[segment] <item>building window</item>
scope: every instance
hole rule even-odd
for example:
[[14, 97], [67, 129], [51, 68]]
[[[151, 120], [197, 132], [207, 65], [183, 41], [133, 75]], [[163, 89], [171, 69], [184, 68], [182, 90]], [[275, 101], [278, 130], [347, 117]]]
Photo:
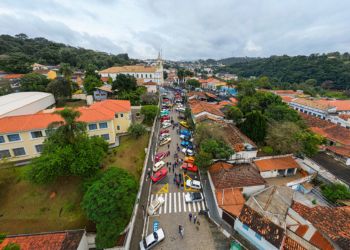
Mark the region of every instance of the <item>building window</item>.
[[90, 124], [88, 125], [89, 129], [90, 130], [96, 130], [97, 128], [97, 124]]
[[141, 78], [143, 78], [143, 74], [141, 74]]
[[150, 74], [150, 78], [152, 78], [152, 74]]
[[26, 154], [25, 151], [24, 147], [20, 147], [22, 148], [14, 148], [13, 150], [14, 156], [22, 156]]
[[115, 114], [115, 118], [118, 118], [118, 114], [116, 112]]
[[44, 137], [43, 136], [42, 131], [35, 131], [31, 132], [31, 135], [33, 139], [36, 138]]
[[108, 128], [108, 126], [107, 122], [102, 122], [104, 123], [99, 123], [99, 128], [102, 129]]
[[145, 78], [147, 78], [147, 74], [145, 74]]
[[5, 141], [5, 140], [4, 136], [0, 136], [0, 143], [4, 143]]
[[43, 144], [38, 144], [40, 145], [35, 145], [36, 152], [38, 153], [42, 153], [43, 149]]
[[136, 78], [139, 78], [139, 74], [136, 74]]
[[109, 138], [110, 140], [109, 134], [102, 134], [101, 136], [104, 140], [109, 141]]
[[121, 114], [119, 115], [122, 117], [125, 115]]
[[0, 159], [4, 158], [8, 158], [11, 157], [10, 151], [8, 150], [0, 150]]
[[120, 126], [118, 124], [117, 126], [117, 130], [120, 130]]
[[20, 134], [9, 134], [11, 135], [7, 135], [8, 139], [10, 142], [15, 141], [20, 141], [21, 139], [19, 135]]
[[243, 224], [243, 228], [248, 231], [249, 231], [249, 227], [245, 224]]
[[263, 239], [262, 238], [262, 236], [260, 234], [256, 233], [255, 232], [255, 237], [259, 240]]

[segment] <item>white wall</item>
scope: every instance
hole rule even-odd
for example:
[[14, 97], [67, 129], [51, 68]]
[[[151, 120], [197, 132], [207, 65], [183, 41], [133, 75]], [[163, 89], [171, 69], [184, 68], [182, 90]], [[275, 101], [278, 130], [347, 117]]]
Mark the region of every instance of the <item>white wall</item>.
[[253, 150], [255, 151], [241, 151], [233, 154], [230, 158], [230, 160], [236, 160], [243, 159], [247, 160], [256, 158], [257, 156], [257, 150]]
[[270, 178], [277, 177], [278, 173], [278, 171], [276, 170], [270, 170], [272, 171], [268, 171], [260, 172], [260, 173], [263, 178]]
[[78, 250], [87, 250], [89, 249], [88, 245], [87, 236], [86, 238], [86, 233], [85, 231], [81, 240], [77, 249]]

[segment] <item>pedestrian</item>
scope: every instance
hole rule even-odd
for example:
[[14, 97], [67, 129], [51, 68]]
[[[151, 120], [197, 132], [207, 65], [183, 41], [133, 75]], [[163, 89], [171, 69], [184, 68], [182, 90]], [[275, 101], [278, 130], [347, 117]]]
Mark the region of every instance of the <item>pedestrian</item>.
[[174, 182], [175, 185], [177, 182], [177, 178], [175, 176], [173, 180]]
[[177, 173], [173, 174], [175, 175], [175, 178], [177, 178]]
[[168, 149], [170, 148], [170, 144], [167, 145]]
[[181, 234], [181, 232], [182, 226], [180, 225], [179, 224], [178, 229], [179, 234]]
[[197, 221], [197, 225], [200, 226], [200, 223], [198, 219]]
[[183, 240], [184, 236], [184, 227], [183, 228], [182, 226], [181, 231], [180, 233]]
[[174, 172], [174, 167], [173, 165], [172, 171]]
[[194, 214], [193, 220], [194, 224], [196, 224], [197, 218], [196, 214], [195, 216]]
[[192, 219], [192, 213], [189, 213], [189, 220], [191, 223]]

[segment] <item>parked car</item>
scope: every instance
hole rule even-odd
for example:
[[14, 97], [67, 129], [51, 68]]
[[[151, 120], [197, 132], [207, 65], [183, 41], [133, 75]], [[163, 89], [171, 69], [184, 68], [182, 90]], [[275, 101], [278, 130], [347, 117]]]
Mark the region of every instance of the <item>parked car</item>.
[[187, 147], [192, 146], [192, 143], [189, 141], [184, 140], [181, 142], [181, 146], [183, 147]]
[[185, 112], [185, 108], [181, 107], [179, 107], [175, 109], [177, 110], [175, 111], [184, 112]]
[[170, 122], [163, 122], [162, 125], [163, 130], [164, 129], [172, 126]]
[[161, 141], [159, 145], [161, 146], [171, 142], [171, 138], [169, 137]]
[[198, 171], [198, 167], [192, 163], [184, 163], [181, 167], [182, 169], [193, 172], [197, 172]]
[[180, 135], [191, 136], [191, 132], [189, 130], [183, 129], [181, 130], [180, 131]]
[[194, 163], [195, 159], [194, 157], [188, 156], [190, 157], [186, 157], [184, 158], [184, 162], [189, 163]]
[[191, 188], [200, 190], [201, 189], [201, 185], [200, 181], [194, 180], [189, 180], [189, 178], [186, 182], [186, 186]]
[[180, 139], [188, 141], [192, 140], [191, 139], [191, 137], [189, 136], [184, 135], [180, 135]]
[[155, 157], [155, 162], [158, 162], [167, 156], [167, 152], [160, 152], [156, 154]]
[[161, 135], [165, 133], [169, 133], [169, 130], [161, 130], [160, 132], [160, 136]]
[[185, 148], [183, 148], [182, 151], [185, 155], [191, 156], [195, 156], [193, 155], [195, 154], [193, 150]]
[[156, 232], [154, 232], [146, 237], [142, 240], [140, 241], [139, 246], [140, 246], [140, 250], [147, 250], [152, 248], [160, 242], [165, 239], [164, 231], [160, 227]]
[[170, 137], [170, 134], [165, 133], [161, 135], [160, 134], [159, 140], [161, 141], [165, 139]]
[[163, 109], [160, 113], [161, 116], [164, 116], [169, 115], [169, 111], [164, 109], [164, 111]]
[[165, 116], [161, 117], [160, 122], [161, 120], [161, 122], [170, 120], [170, 117], [168, 116]]
[[153, 167], [153, 172], [157, 172], [158, 171], [163, 167], [165, 166], [165, 162], [164, 161], [160, 161], [156, 163], [155, 164]]
[[189, 126], [187, 122], [185, 121], [180, 121], [180, 125], [186, 128], [189, 128]]
[[152, 179], [153, 183], [155, 183], [161, 180], [166, 177], [168, 171], [167, 168], [161, 168], [160, 170], [154, 173], [155, 174], [151, 176], [151, 181]]
[[163, 205], [165, 201], [163, 197], [159, 196], [158, 198], [152, 201], [151, 202], [148, 208], [148, 213], [150, 216], [156, 213], [159, 208]]
[[198, 192], [189, 192], [191, 193], [186, 193], [185, 196], [185, 202], [187, 203], [198, 202], [203, 200], [203, 196], [202, 193]]

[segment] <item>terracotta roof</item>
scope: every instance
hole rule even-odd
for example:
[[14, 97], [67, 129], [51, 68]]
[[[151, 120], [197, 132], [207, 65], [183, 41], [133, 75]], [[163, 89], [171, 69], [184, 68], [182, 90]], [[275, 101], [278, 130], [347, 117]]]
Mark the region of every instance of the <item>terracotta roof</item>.
[[205, 92], [205, 95], [211, 98], [215, 98], [216, 100], [217, 96], [216, 95], [208, 92]]
[[284, 234], [284, 229], [273, 223], [267, 218], [258, 213], [248, 206], [244, 205], [242, 209], [241, 213], [239, 217], [239, 220], [261, 236], [266, 240], [277, 248], [279, 249], [283, 242]]
[[156, 67], [139, 65], [132, 65], [134, 66], [130, 66], [112, 67], [108, 68], [101, 71], [99, 72], [102, 73], [127, 73], [131, 72], [140, 73], [155, 73], [157, 69]]
[[70, 231], [53, 233], [33, 234], [29, 235], [7, 236], [1, 244], [0, 242], [0, 249], [3, 249], [7, 244], [11, 243], [15, 243], [19, 245], [21, 250], [77, 250], [84, 233], [84, 230], [76, 230], [74, 231]]
[[227, 188], [225, 189], [220, 189], [215, 191], [216, 199], [218, 203], [218, 206], [232, 215], [236, 217], [238, 217], [245, 202], [245, 200], [241, 191], [237, 188]]
[[25, 75], [23, 74], [8, 74], [2, 77], [5, 79], [16, 79], [21, 78]]
[[96, 88], [102, 90], [106, 92], [113, 93], [112, 86], [108, 84], [104, 84], [106, 85], [103, 85], [99, 87]]
[[37, 69], [39, 70], [35, 70], [32, 72], [39, 74], [46, 75], [52, 70], [46, 69]]
[[287, 236], [286, 236], [283, 247], [282, 249], [285, 250], [307, 250], [307, 248], [305, 248], [300, 244], [298, 242]]
[[[295, 201], [291, 208], [295, 211], [305, 219], [307, 220], [323, 234], [336, 243], [340, 247], [344, 249], [350, 249], [350, 207], [333, 207], [335, 208], [318, 206], [311, 208]], [[310, 241], [312, 243], [315, 245], [324, 244], [323, 239], [318, 235], [314, 235]]]
[[346, 121], [349, 119], [350, 119], [350, 114], [339, 114], [338, 116], [342, 119]]
[[281, 96], [282, 100], [282, 101], [287, 103], [291, 102], [294, 98], [289, 96]]
[[321, 110], [327, 111], [328, 110], [335, 107], [335, 106], [328, 102], [324, 102], [319, 100], [315, 100], [303, 98], [297, 98], [293, 100], [293, 103], [314, 108]]
[[237, 152], [243, 151], [245, 150], [244, 145], [245, 144], [249, 144], [256, 148], [256, 144], [248, 137], [241, 132], [237, 127], [232, 124], [226, 124], [223, 129], [224, 129], [226, 137], [224, 138], [227, 143], [229, 143], [236, 153]]
[[193, 101], [189, 102], [191, 109], [192, 113], [195, 114], [195, 115], [203, 112], [207, 112], [212, 114], [218, 116], [224, 117], [224, 115], [216, 105], [207, 103], [207, 102], [195, 100], [191, 100]]
[[157, 83], [152, 81], [150, 81], [142, 83], [142, 85], [146, 86], [150, 86], [159, 85]]
[[102, 82], [108, 82], [109, 78], [110, 77], [102, 77], [100, 78]]
[[233, 104], [237, 104], [238, 103], [238, 99], [234, 97], [230, 97], [229, 99]]
[[[12, 116], [0, 118], [0, 133], [5, 133], [25, 131], [29, 131], [37, 129], [43, 129], [47, 128], [50, 123], [58, 121], [62, 121], [62, 119], [59, 115], [51, 113], [44, 113], [40, 113], [27, 115]], [[82, 107], [77, 109], [81, 114], [78, 120], [80, 121], [87, 122], [106, 121], [114, 119], [115, 112], [129, 112], [131, 109], [130, 101], [122, 100], [106, 100], [94, 104], [89, 107]]]
[[324, 128], [332, 126], [334, 126], [334, 124], [326, 120], [321, 119], [317, 117], [305, 114], [306, 113], [299, 112], [299, 114], [303, 119], [309, 127], [315, 127]]
[[265, 185], [265, 180], [261, 176], [254, 166], [247, 164], [239, 164], [235, 165], [231, 164], [221, 161], [220, 161], [210, 165], [209, 172], [214, 185], [216, 190], [228, 188], [237, 188], [253, 186], [261, 185]]
[[259, 159], [254, 161], [255, 164], [261, 172], [269, 171], [274, 170], [280, 170], [292, 168], [299, 168], [299, 167], [298, 163], [294, 160], [292, 156], [283, 156], [285, 157], [280, 157], [265, 159], [259, 160]]
[[341, 156], [348, 157], [350, 158], [350, 146], [327, 146], [326, 149], [336, 154]]
[[321, 100], [316, 100], [321, 104], [323, 104], [328, 106], [332, 106], [337, 108], [337, 111], [349, 111], [350, 109], [350, 100], [335, 100], [319, 99]]

